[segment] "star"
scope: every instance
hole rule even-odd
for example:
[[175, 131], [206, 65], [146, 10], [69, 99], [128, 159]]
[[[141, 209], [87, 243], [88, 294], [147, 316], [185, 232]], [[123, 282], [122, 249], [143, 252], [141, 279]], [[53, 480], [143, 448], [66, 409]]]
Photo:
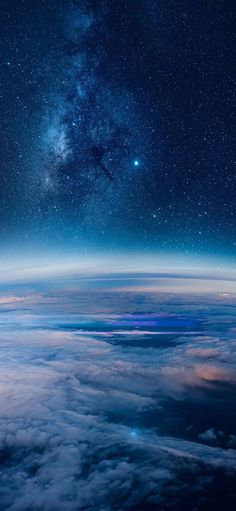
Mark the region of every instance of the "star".
[[134, 162], [134, 166], [136, 167], [140, 165], [138, 164], [140, 164], [138, 159], [135, 159]]

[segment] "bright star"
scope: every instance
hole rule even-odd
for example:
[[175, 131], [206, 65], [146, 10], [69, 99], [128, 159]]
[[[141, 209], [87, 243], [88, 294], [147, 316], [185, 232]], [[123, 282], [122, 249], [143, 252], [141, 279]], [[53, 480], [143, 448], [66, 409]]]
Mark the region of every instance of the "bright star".
[[139, 166], [139, 160], [135, 159], [137, 160], [134, 160], [134, 166]]

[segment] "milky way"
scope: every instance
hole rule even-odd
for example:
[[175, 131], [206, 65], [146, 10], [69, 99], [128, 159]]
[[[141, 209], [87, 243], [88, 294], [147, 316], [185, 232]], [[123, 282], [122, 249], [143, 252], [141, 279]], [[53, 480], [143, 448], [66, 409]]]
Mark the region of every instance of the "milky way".
[[[133, 158], [140, 148], [140, 125], [136, 106], [132, 100], [132, 93], [124, 88], [120, 89], [113, 77], [113, 66], [103, 48], [104, 44], [109, 44], [110, 37], [106, 12], [98, 8], [98, 12], [89, 14], [90, 10], [82, 8], [71, 8], [64, 21], [64, 33], [61, 59], [62, 69], [58, 79], [58, 87], [47, 99], [45, 119], [43, 125], [42, 149], [44, 162], [44, 167], [40, 176], [46, 199], [51, 194], [53, 207], [63, 207], [63, 203], [68, 199], [67, 212], [73, 215], [80, 214], [82, 223], [92, 223], [101, 226], [112, 221], [117, 225], [115, 214], [120, 217], [122, 209], [128, 198], [137, 197], [139, 180], [135, 175]], [[59, 199], [56, 192], [59, 188]]]
[[[40, 142], [37, 149], [42, 159], [34, 183], [40, 190], [40, 211], [43, 223], [45, 217], [64, 214], [66, 204], [66, 217], [73, 226], [75, 239], [84, 232], [96, 238], [98, 232], [101, 236], [113, 228], [114, 241], [127, 226], [135, 228], [135, 222], [140, 216], [140, 206], [145, 177], [145, 145], [143, 141], [147, 142], [148, 132], [144, 125], [137, 99], [131, 85], [122, 82], [122, 69], [121, 62], [113, 61], [109, 49], [114, 34], [112, 29], [111, 8], [102, 3], [94, 8], [81, 2], [79, 6], [67, 7], [63, 10], [60, 19], [62, 34], [61, 45], [56, 56], [60, 67], [52, 89], [46, 94], [43, 109]], [[54, 54], [46, 61], [53, 67]], [[139, 154], [143, 163], [138, 160]]]

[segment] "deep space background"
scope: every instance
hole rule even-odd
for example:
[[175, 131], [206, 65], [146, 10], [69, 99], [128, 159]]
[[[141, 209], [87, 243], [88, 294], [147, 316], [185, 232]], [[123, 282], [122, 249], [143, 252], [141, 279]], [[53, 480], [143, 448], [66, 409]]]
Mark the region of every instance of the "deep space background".
[[0, 47], [1, 67], [0, 101], [1, 107], [1, 240], [8, 245], [32, 247], [45, 245], [63, 249], [69, 245], [81, 250], [153, 250], [225, 254], [235, 252], [235, 197], [234, 110], [235, 98], [234, 33], [235, 5], [234, 1], [144, 0], [94, 0], [72, 2], [60, 0], [2, 0], [0, 7], [1, 43]]

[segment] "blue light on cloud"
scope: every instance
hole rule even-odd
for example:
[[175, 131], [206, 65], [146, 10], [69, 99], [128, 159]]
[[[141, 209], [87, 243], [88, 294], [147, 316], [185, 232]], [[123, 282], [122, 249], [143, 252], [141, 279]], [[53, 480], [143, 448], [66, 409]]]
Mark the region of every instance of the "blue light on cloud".
[[130, 432], [130, 436], [134, 438], [137, 438], [138, 436], [138, 431], [136, 429], [132, 429]]

